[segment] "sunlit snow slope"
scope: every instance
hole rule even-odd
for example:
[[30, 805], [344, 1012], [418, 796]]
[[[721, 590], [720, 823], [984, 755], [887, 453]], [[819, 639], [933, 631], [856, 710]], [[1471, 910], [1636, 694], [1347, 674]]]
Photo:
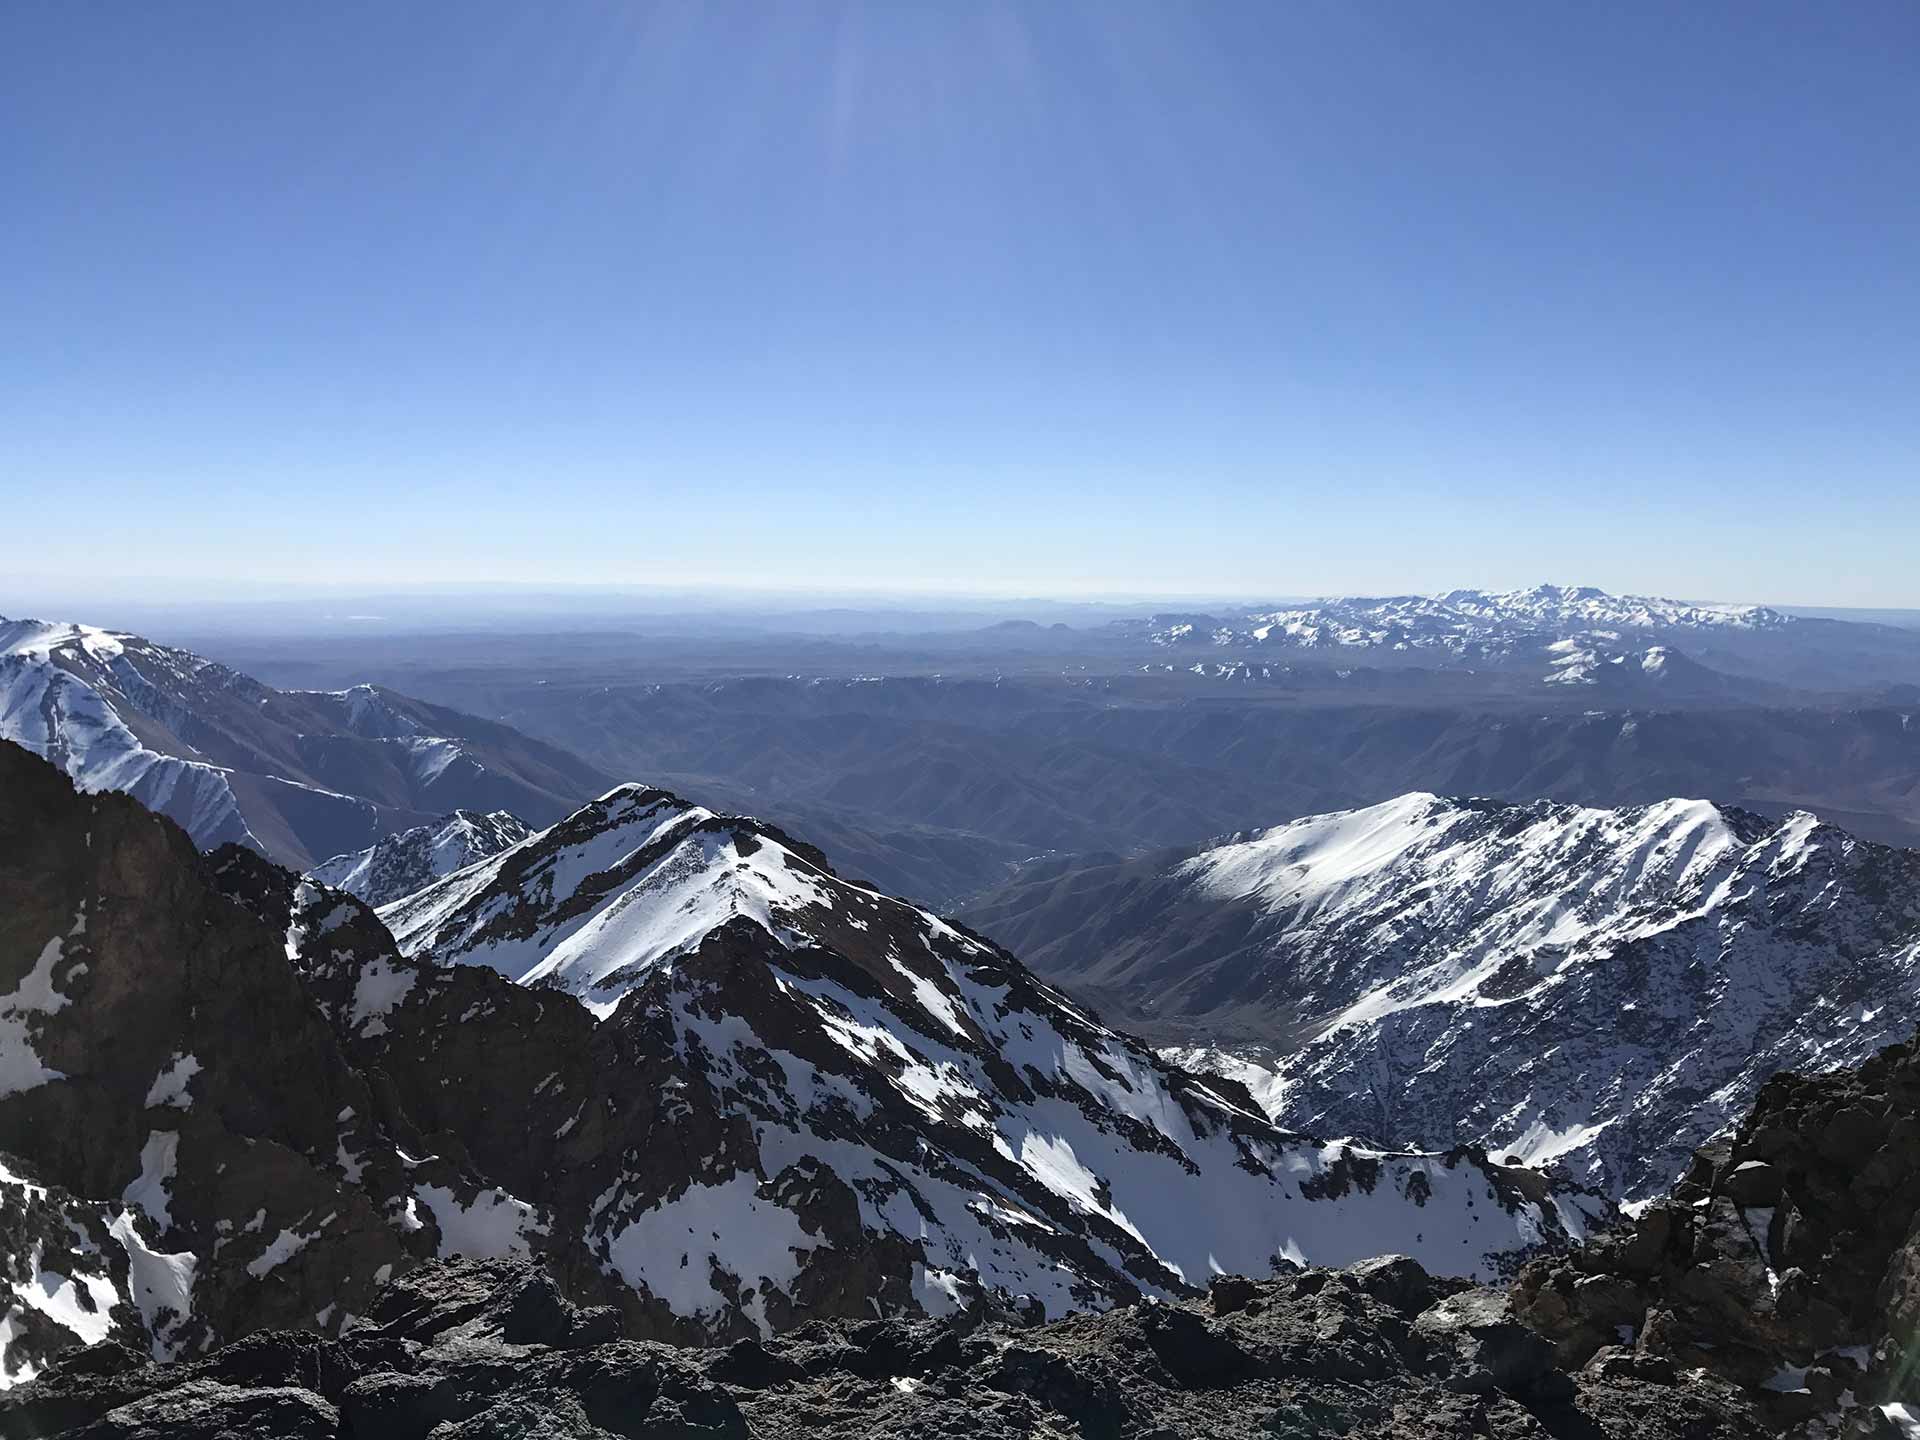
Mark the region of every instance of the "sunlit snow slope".
[[1611, 811], [1542, 803], [1524, 807], [1412, 794], [1366, 809], [1313, 817], [1205, 850], [1164, 868], [1086, 877], [1080, 909], [1046, 896], [1059, 913], [1026, 915], [1022, 938], [1047, 974], [1149, 1005], [1164, 1026], [1185, 1022], [1196, 1044], [1223, 1030], [1260, 1065], [1244, 1074], [1282, 1123], [1412, 1144], [1474, 1143], [1533, 1162], [1560, 1161], [1580, 1178], [1631, 1198], [1662, 1191], [1699, 1143], [1742, 1110], [1773, 1071], [1849, 1065], [1910, 1032], [1920, 1011], [1920, 854], [1864, 843], [1803, 813], [1779, 822], [1689, 799]]

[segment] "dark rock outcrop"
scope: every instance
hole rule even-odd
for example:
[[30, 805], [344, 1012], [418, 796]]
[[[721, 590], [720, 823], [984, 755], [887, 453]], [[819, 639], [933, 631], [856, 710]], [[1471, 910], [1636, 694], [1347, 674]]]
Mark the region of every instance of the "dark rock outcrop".
[[1752, 1111], [1730, 1136], [1702, 1148], [1672, 1195], [1642, 1211], [1632, 1226], [1523, 1271], [1513, 1290], [1517, 1315], [1554, 1342], [1559, 1364], [1584, 1374], [1654, 1376], [1699, 1368], [1748, 1388], [1773, 1425], [1812, 1425], [1806, 1433], [1894, 1434], [1879, 1407], [1920, 1402], [1913, 1378], [1920, 1370], [1920, 1039], [1886, 1049], [1856, 1068], [1818, 1075], [1778, 1074], [1763, 1087]]
[[[1515, 1322], [1498, 1293], [1453, 1288], [1400, 1259], [1389, 1270], [1313, 1271], [1236, 1288], [1234, 1306], [1143, 1304], [1023, 1329], [956, 1321], [815, 1322], [782, 1337], [697, 1350], [607, 1338], [609, 1314], [572, 1307], [535, 1266], [502, 1262], [429, 1263], [387, 1286], [356, 1329], [338, 1338], [266, 1332], [189, 1365], [141, 1365], [125, 1354], [102, 1366], [83, 1356], [0, 1398], [0, 1437], [70, 1434], [78, 1440], [212, 1440], [216, 1436], [379, 1436], [386, 1440], [473, 1440], [527, 1436], [677, 1440], [802, 1436], [1178, 1440], [1182, 1437], [1611, 1437], [1635, 1440], [1741, 1440], [1766, 1434], [1740, 1391], [1712, 1375], [1654, 1380], [1626, 1372], [1567, 1376], [1551, 1369], [1547, 1344]], [[1450, 1287], [1457, 1291], [1415, 1313], [1407, 1307]]]

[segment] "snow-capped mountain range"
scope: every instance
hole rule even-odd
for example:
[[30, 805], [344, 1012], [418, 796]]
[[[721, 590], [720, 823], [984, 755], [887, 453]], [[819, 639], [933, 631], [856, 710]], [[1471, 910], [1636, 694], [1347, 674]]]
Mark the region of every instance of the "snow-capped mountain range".
[[376, 907], [407, 896], [438, 879], [505, 850], [534, 833], [530, 826], [505, 810], [489, 813], [461, 810], [439, 820], [394, 833], [361, 850], [335, 856], [310, 870], [307, 877], [319, 884], [338, 889]]
[[1632, 634], [1689, 631], [1777, 630], [1800, 622], [1768, 607], [1693, 603], [1655, 597], [1613, 595], [1595, 588], [1540, 585], [1525, 590], [1495, 593], [1466, 589], [1435, 596], [1335, 597], [1306, 606], [1249, 615], [1202, 632], [1203, 619], [1183, 618], [1149, 632], [1154, 643], [1164, 645], [1201, 642], [1219, 645], [1314, 649], [1436, 650], [1458, 656], [1499, 654], [1542, 637], [1564, 638], [1575, 634]]
[[1686, 799], [1611, 811], [1556, 804], [1513, 805], [1412, 794], [1366, 809], [1315, 817], [1199, 850], [1088, 867], [1004, 891], [969, 918], [1027, 955], [1041, 972], [1182, 1041], [1182, 1061], [1245, 1082], [1279, 1123], [1405, 1145], [1482, 1144], [1495, 1155], [1562, 1164], [1577, 1178], [1632, 1200], [1663, 1191], [1693, 1148], [1743, 1110], [1773, 1071], [1851, 1065], [1911, 1031], [1920, 1011], [1920, 853], [1865, 843], [1804, 813], [1779, 821]]
[[85, 791], [121, 790], [180, 823], [203, 849], [230, 842], [244, 843], [286, 863], [305, 866], [462, 807], [506, 809], [547, 824], [609, 781], [570, 755], [499, 725], [365, 684], [336, 692], [280, 691], [205, 658], [132, 635], [74, 623], [0, 619], [0, 739], [12, 740], [53, 761]]
[[[660, 790], [619, 788], [562, 823], [379, 912], [405, 954], [444, 965], [484, 965], [521, 984], [570, 993], [601, 1019], [637, 1009], [671, 1025], [673, 1050], [706, 1057], [705, 1077], [756, 1118], [753, 1146], [767, 1175], [802, 1155], [828, 1160], [863, 1201], [862, 1227], [919, 1235], [928, 1266], [964, 1278], [974, 1255], [980, 1282], [1067, 1306], [1074, 1292], [1198, 1284], [1212, 1265], [1265, 1265], [1273, 1255], [1370, 1245], [1349, 1227], [1362, 1208], [1387, 1225], [1413, 1189], [1444, 1196], [1475, 1167], [1433, 1158], [1370, 1156], [1382, 1169], [1381, 1185], [1329, 1209], [1316, 1201], [1339, 1149], [1248, 1126], [1245, 1098], [1197, 1087], [1029, 976], [1011, 956], [923, 910], [838, 878], [818, 852], [769, 826], [707, 811]], [[1066, 1265], [1042, 1235], [1081, 1236], [1103, 1260], [1091, 1274]], [[1474, 1245], [1435, 1214], [1411, 1242], [1418, 1250]], [[897, 1138], [878, 1159], [848, 1146], [877, 1129]], [[715, 966], [716, 953], [745, 948], [754, 961]], [[989, 1212], [1009, 1223], [1004, 1235], [980, 1219]], [[1490, 1253], [1465, 1261], [1474, 1268], [1501, 1263]]]
[[[815, 1317], [1096, 1309], [1142, 1295], [1194, 1294], [1217, 1269], [1266, 1273], [1284, 1261], [1344, 1262], [1392, 1248], [1449, 1273], [1495, 1275], [1525, 1253], [1581, 1234], [1610, 1208], [1602, 1197], [1466, 1150], [1409, 1154], [1280, 1129], [1235, 1085], [1178, 1071], [1042, 984], [1007, 953], [927, 912], [840, 879], [815, 851], [764, 824], [711, 814], [661, 791], [622, 786], [556, 825], [384, 909], [411, 953], [354, 897], [283, 872], [241, 846], [198, 857], [182, 833], [120, 796], [76, 794], [48, 765], [0, 744], [0, 1121], [13, 1198], [40, 1217], [6, 1260], [7, 1372], [105, 1332], [160, 1355], [183, 1356], [267, 1323], [340, 1332], [390, 1277], [435, 1256], [533, 1255], [581, 1302], [618, 1305], [629, 1334], [704, 1341], [760, 1335]], [[130, 1235], [65, 1228], [58, 1211], [102, 1203]], [[76, 1328], [64, 1295], [85, 1286], [111, 1324]]]
[[1880, 627], [1804, 620], [1764, 606], [1711, 604], [1608, 593], [1591, 587], [1540, 586], [1509, 592], [1456, 590], [1435, 596], [1343, 597], [1275, 610], [1225, 616], [1190, 614], [1152, 617], [1120, 628], [1161, 651], [1219, 653], [1242, 652], [1299, 665], [1410, 665], [1444, 669], [1531, 672], [1537, 681], [1563, 687], [1593, 685], [1656, 696], [1707, 693], [1757, 699], [1777, 691], [1771, 660], [1832, 650], [1815, 668], [1845, 667], [1842, 653], [1857, 645], [1914, 659], [1913, 638]]

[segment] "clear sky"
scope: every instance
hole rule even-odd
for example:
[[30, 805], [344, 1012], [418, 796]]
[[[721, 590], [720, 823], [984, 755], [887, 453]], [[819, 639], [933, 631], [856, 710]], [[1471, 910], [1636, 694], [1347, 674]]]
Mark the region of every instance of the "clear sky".
[[105, 3], [13, 0], [0, 13], [0, 477], [13, 570], [212, 580], [700, 583], [1067, 593], [1399, 591], [1554, 580], [1699, 597], [1920, 606], [1920, 7], [1906, 0], [1649, 4], [1063, 0], [899, 3]]

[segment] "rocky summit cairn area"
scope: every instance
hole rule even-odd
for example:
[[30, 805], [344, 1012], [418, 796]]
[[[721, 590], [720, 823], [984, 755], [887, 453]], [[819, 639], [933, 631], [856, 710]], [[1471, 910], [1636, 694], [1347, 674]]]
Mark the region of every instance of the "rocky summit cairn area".
[[1556, 1370], [1554, 1344], [1516, 1321], [1503, 1292], [1434, 1279], [1411, 1260], [1390, 1256], [1343, 1270], [1312, 1270], [1264, 1281], [1222, 1277], [1204, 1302], [1130, 1305], [1027, 1328], [948, 1321], [816, 1322], [774, 1339], [695, 1349], [619, 1339], [616, 1311], [572, 1306], [537, 1266], [512, 1262], [434, 1262], [390, 1283], [361, 1327], [338, 1339], [287, 1331], [257, 1333], [190, 1364], [161, 1367], [111, 1343], [78, 1353], [0, 1405], [0, 1434], [126, 1440], [183, 1437], [429, 1437], [440, 1440], [623, 1436], [635, 1440], [809, 1436], [1100, 1437], [1161, 1440], [1190, 1436], [1512, 1436], [1757, 1437], [1768, 1433], [1750, 1396], [1710, 1373]]

